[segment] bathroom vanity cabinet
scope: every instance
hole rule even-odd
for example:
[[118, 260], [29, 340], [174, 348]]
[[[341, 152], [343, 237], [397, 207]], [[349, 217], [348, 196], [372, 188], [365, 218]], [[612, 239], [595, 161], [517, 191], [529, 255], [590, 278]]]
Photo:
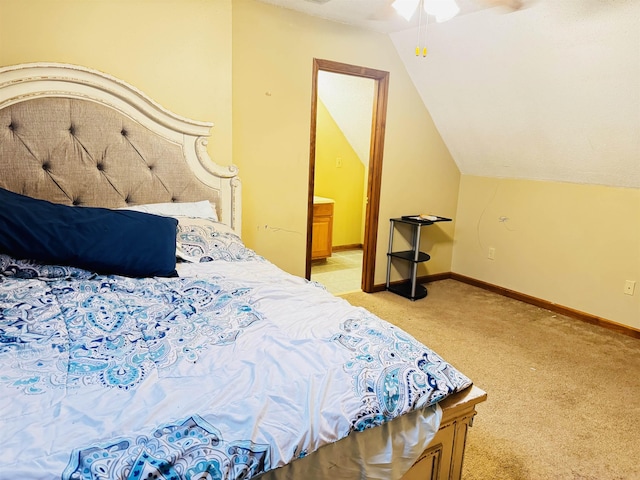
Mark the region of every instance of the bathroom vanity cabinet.
[[317, 260], [324, 259], [331, 257], [332, 251], [333, 218], [334, 210], [334, 204], [333, 200], [320, 197], [314, 197], [313, 216], [312, 249], [312, 260]]

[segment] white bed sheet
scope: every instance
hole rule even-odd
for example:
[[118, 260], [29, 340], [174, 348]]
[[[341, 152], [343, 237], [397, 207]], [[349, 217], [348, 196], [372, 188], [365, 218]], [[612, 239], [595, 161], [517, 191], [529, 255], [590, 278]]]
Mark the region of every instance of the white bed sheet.
[[[352, 480], [356, 479], [379, 480], [398, 480], [412, 466], [434, 437], [438, 430], [442, 416], [441, 408], [437, 404], [412, 411], [378, 427], [355, 432], [338, 441], [324, 446], [304, 457], [259, 476], [260, 480]], [[289, 274], [277, 268], [269, 262], [248, 264], [221, 262], [206, 262], [204, 263], [178, 263], [177, 268], [179, 276], [207, 276], [213, 274], [223, 275], [227, 277], [239, 275], [245, 283], [252, 277], [257, 284], [265, 281], [276, 285], [307, 286], [314, 284], [318, 290], [310, 290], [314, 295], [332, 301], [336, 298], [320, 285]]]

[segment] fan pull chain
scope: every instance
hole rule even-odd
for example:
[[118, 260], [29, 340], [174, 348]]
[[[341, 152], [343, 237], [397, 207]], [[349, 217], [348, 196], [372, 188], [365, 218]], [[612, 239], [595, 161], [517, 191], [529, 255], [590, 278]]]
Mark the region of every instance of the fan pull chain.
[[416, 56], [419, 56], [422, 50], [422, 56], [426, 57], [427, 53], [426, 40], [426, 33], [428, 22], [428, 17], [425, 13], [424, 38], [424, 44], [422, 48], [421, 47], [422, 34], [421, 36], [422, 28], [422, 22], [424, 7], [424, 0], [420, 0], [418, 5], [419, 15], [418, 27], [417, 36], [417, 41], [415, 53]]
[[429, 21], [428, 16], [425, 15], [425, 19], [424, 36], [424, 41], [422, 53], [422, 56], [425, 57], [427, 56], [427, 49], [426, 45], [427, 41], [427, 29], [428, 23]]

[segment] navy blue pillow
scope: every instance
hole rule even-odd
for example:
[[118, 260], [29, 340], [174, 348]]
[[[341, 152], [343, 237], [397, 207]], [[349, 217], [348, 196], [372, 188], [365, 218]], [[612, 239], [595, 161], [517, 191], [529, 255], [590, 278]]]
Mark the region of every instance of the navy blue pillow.
[[115, 274], [133, 277], [165, 276], [175, 276], [177, 219], [126, 210], [113, 210], [102, 208], [66, 206], [32, 198], [0, 189], [0, 253], [5, 253], [20, 259], [31, 259], [54, 265], [69, 265], [104, 274]]

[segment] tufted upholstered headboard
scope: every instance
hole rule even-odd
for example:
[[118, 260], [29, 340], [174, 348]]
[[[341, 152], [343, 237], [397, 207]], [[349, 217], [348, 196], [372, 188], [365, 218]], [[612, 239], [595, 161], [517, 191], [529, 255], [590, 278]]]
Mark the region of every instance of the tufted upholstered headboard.
[[0, 68], [0, 187], [22, 194], [63, 204], [116, 208], [136, 204], [209, 200], [214, 203], [220, 220], [241, 234], [240, 184], [235, 166], [221, 166], [214, 163], [207, 154], [206, 147], [212, 124], [183, 118], [170, 112], [130, 85], [109, 75], [93, 70], [68, 64], [34, 63]]

